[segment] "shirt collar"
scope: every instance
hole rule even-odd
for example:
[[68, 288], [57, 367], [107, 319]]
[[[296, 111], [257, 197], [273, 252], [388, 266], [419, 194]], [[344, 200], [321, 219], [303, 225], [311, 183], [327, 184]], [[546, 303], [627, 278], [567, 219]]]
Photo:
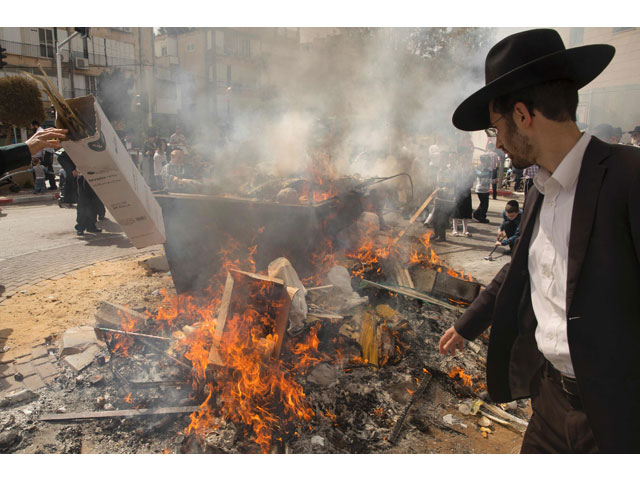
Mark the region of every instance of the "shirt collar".
[[572, 190], [576, 184], [581, 166], [583, 157], [587, 147], [591, 139], [591, 134], [583, 133], [581, 137], [571, 150], [567, 154], [560, 163], [553, 174], [543, 167], [540, 167], [536, 175], [533, 180], [536, 188], [544, 195], [544, 185], [548, 180], [552, 178], [565, 190]]

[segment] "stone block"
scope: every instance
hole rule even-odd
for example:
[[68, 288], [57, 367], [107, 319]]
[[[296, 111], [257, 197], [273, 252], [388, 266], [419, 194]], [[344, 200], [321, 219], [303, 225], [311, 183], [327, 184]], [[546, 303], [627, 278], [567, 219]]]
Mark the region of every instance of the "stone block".
[[46, 357], [42, 357], [31, 361], [31, 363], [34, 367], [40, 365], [47, 363], [51, 363], [49, 362], [51, 361], [48, 355]]
[[28, 354], [23, 354], [19, 356], [17, 356], [15, 361], [16, 365], [21, 364], [29, 363], [31, 361], [31, 357], [30, 353], [26, 353]]
[[75, 355], [85, 351], [90, 345], [96, 345], [100, 348], [106, 348], [106, 344], [97, 338], [94, 328], [90, 326], [82, 326], [68, 329], [63, 335], [60, 341], [60, 358], [70, 355]]
[[12, 376], [17, 372], [12, 364], [0, 364], [0, 378], [4, 378], [7, 377]]
[[32, 364], [30, 363], [26, 363], [24, 364], [16, 364], [15, 367], [16, 371], [24, 377], [28, 377], [34, 374], [35, 374], [35, 370]]
[[46, 386], [44, 382], [39, 375], [32, 375], [23, 379], [23, 383], [25, 387], [32, 391], [37, 390]]
[[47, 362], [36, 367], [35, 370], [38, 375], [44, 379], [45, 378], [56, 375], [59, 371], [57, 367], [53, 364], [51, 362]]
[[158, 256], [147, 259], [143, 261], [139, 262], [146, 270], [152, 273], [165, 272], [169, 271], [169, 266], [167, 261], [166, 256], [162, 255], [163, 256]]
[[39, 345], [39, 346], [32, 348], [31, 355], [32, 360], [33, 360], [48, 356], [48, 351], [46, 346], [44, 345]]
[[1, 353], [0, 354], [0, 364], [4, 364], [13, 363], [16, 359], [16, 354], [14, 350], [8, 350], [8, 351]]
[[13, 376], [11, 376], [0, 379], [0, 392], [10, 392], [14, 390], [24, 388], [22, 383], [15, 380]]
[[92, 363], [98, 353], [102, 351], [102, 349], [100, 346], [93, 344], [88, 347], [85, 351], [73, 355], [69, 355], [65, 357], [62, 361], [72, 368], [75, 372], [79, 372], [85, 368]]

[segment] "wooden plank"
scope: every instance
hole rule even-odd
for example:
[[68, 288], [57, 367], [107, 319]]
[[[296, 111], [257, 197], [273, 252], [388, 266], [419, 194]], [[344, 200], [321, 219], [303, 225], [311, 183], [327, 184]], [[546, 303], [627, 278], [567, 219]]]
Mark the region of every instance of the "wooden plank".
[[431, 194], [420, 207], [413, 215], [410, 219], [408, 224], [396, 237], [392, 242], [391, 246], [395, 246], [398, 242], [405, 234], [408, 229], [415, 221], [426, 208], [433, 199], [439, 190], [438, 186]]
[[42, 415], [39, 419], [43, 421], [65, 421], [72, 420], [95, 419], [121, 417], [155, 415], [164, 415], [190, 413], [197, 410], [200, 405], [193, 406], [171, 407], [152, 409], [132, 409], [107, 411], [85, 412], [76, 412], [60, 414], [48, 414]]
[[465, 311], [463, 308], [457, 307], [435, 298], [425, 293], [405, 287], [388, 285], [372, 282], [368, 280], [362, 280], [361, 285], [367, 286], [367, 285], [397, 293], [407, 297], [438, 305], [445, 308], [461, 313]]

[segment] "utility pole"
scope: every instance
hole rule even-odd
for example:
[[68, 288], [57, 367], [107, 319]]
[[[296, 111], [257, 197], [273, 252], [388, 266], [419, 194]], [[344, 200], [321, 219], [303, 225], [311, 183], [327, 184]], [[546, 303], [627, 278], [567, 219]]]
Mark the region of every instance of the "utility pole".
[[58, 90], [64, 99], [64, 94], [62, 84], [62, 57], [61, 48], [68, 43], [74, 38], [80, 34], [85, 39], [89, 34], [89, 27], [76, 27], [75, 32], [68, 37], [68, 38], [61, 42], [56, 41], [56, 70], [57, 76]]

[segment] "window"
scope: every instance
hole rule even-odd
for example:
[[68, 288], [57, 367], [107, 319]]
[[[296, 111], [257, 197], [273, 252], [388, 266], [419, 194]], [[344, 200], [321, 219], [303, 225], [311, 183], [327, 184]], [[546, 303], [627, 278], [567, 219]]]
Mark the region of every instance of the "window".
[[220, 54], [224, 53], [224, 38], [225, 36], [223, 31], [216, 30], [215, 34], [215, 38], [216, 54]]
[[194, 52], [195, 50], [195, 45], [196, 44], [191, 43], [187, 44], [186, 49], [187, 52]]
[[40, 51], [40, 56], [43, 57], [54, 58], [54, 52], [53, 31], [50, 29], [43, 29], [39, 28], [38, 30]]
[[208, 30], [207, 33], [207, 50], [211, 50], [213, 47], [213, 32], [212, 30]]
[[97, 89], [96, 78], [95, 76], [87, 76], [86, 79], [88, 93], [96, 93]]
[[161, 56], [165, 57], [168, 56], [168, 48], [167, 46], [163, 46], [162, 48], [161, 46]]
[[214, 67], [213, 65], [209, 65], [209, 72], [208, 70], [209, 75], [208, 76], [209, 82], [213, 82], [215, 81], [214, 74]]

